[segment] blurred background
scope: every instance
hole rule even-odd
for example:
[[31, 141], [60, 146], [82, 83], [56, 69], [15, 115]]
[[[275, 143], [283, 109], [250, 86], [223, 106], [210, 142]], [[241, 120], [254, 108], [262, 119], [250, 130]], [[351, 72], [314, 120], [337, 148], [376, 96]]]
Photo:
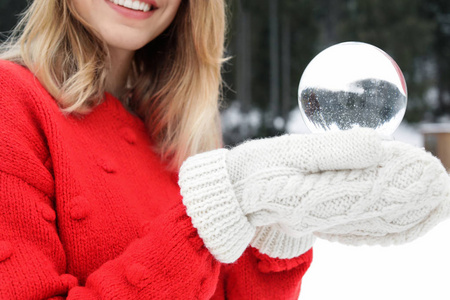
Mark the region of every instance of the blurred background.
[[[404, 121], [394, 135], [396, 139], [426, 148], [439, 157], [450, 171], [450, 0], [228, 0], [229, 20], [227, 55], [230, 59], [224, 67], [223, 74], [225, 82], [222, 115], [224, 139], [227, 145], [234, 145], [246, 139], [276, 135], [284, 133], [308, 133], [300, 115], [297, 97], [298, 84], [304, 69], [314, 56], [331, 45], [346, 41], [357, 41], [369, 43], [386, 51], [398, 64], [402, 70], [408, 85], [408, 105]], [[315, 248], [315, 261], [305, 277], [301, 299], [305, 300], [322, 299], [421, 299], [450, 300], [450, 257], [450, 221], [441, 224], [424, 237], [407, 245], [387, 248], [377, 247], [349, 247], [322, 241], [317, 242]], [[17, 16], [27, 5], [27, 0], [0, 0], [0, 39], [4, 39], [17, 20]]]
[[[408, 88], [408, 106], [405, 118], [406, 122], [417, 128], [420, 123], [450, 122], [450, 0], [301, 0], [265, 1], [257, 0], [229, 0], [230, 16], [230, 26], [227, 53], [231, 58], [223, 73], [228, 86], [225, 91], [224, 132], [227, 143], [232, 144], [249, 137], [266, 136], [288, 131], [300, 131], [302, 126], [298, 121], [297, 88], [303, 71], [312, 58], [327, 47], [345, 41], [357, 41], [370, 43], [384, 50], [398, 63], [404, 74]], [[236, 116], [239, 112], [240, 120], [236, 123]], [[234, 113], [227, 113], [226, 108]]]

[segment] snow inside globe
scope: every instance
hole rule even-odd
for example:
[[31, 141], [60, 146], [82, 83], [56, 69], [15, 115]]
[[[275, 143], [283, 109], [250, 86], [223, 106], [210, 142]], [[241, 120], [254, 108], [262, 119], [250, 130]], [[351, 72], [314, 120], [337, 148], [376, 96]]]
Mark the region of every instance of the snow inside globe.
[[320, 132], [332, 130], [347, 130], [357, 127], [365, 127], [374, 129], [383, 136], [391, 136], [401, 122], [406, 110], [407, 100], [407, 89], [405, 80], [401, 70], [396, 63], [387, 53], [372, 45], [360, 42], [346, 42], [329, 47], [317, 55], [309, 64], [302, 75], [299, 86], [298, 97], [301, 114], [308, 128], [313, 132]]

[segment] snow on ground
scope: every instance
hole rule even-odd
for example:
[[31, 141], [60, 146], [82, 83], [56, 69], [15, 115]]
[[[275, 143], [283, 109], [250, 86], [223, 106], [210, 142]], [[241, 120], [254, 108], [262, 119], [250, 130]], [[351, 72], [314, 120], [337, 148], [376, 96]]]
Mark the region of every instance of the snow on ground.
[[357, 300], [396, 300], [400, 299], [417, 300], [431, 299], [436, 300], [450, 300], [450, 255], [450, 245], [449, 241], [450, 231], [450, 221], [447, 220], [436, 227], [424, 236], [408, 244], [388, 247], [372, 246], [351, 247], [318, 239], [314, 247], [314, 260], [303, 280], [300, 300], [323, 300], [334, 299]]

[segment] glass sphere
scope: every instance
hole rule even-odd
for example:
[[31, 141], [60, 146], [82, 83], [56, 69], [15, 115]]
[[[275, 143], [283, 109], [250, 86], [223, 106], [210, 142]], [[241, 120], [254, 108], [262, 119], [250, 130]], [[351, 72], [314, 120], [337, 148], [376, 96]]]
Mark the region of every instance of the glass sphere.
[[369, 44], [358, 42], [346, 42], [329, 47], [317, 55], [309, 64], [301, 77], [298, 93], [300, 110], [307, 127], [313, 132], [321, 132], [331, 130], [346, 130], [358, 127], [365, 127], [372, 128], [383, 135], [389, 136], [394, 132], [401, 122], [406, 110], [407, 100], [407, 89], [404, 77], [400, 69], [394, 60], [382, 50]]

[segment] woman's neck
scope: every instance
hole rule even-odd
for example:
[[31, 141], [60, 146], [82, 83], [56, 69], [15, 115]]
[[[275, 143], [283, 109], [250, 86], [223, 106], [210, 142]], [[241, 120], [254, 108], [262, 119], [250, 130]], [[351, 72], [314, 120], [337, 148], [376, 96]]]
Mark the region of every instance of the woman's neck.
[[127, 81], [134, 53], [133, 51], [124, 50], [110, 47], [109, 51], [110, 55], [111, 67], [107, 78], [106, 79], [106, 91], [113, 95], [117, 98], [120, 98], [124, 93], [126, 89]]

